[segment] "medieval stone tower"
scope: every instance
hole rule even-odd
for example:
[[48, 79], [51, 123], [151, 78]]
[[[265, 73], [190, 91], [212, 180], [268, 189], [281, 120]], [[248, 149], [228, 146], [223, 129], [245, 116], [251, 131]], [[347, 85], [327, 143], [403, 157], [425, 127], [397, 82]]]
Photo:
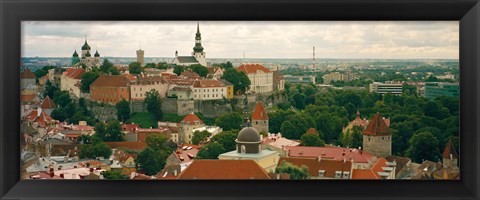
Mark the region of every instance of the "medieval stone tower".
[[377, 112], [373, 117], [368, 124], [366, 128], [363, 132], [363, 150], [376, 156], [385, 157], [391, 155], [392, 149], [392, 139], [390, 131], [381, 114]]

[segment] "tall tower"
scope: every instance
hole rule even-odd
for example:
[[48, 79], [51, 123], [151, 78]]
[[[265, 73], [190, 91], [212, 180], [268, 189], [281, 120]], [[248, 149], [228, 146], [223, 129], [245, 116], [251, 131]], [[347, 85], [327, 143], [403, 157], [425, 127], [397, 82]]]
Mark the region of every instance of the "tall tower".
[[391, 134], [388, 127], [383, 119], [381, 114], [377, 112], [369, 122], [366, 128], [363, 132], [363, 150], [376, 156], [387, 157], [385, 156], [391, 155], [392, 149], [392, 139]]
[[315, 46], [313, 46], [313, 56], [312, 65], [312, 69], [315, 69]]
[[144, 66], [144, 50], [140, 49], [136, 51], [137, 58], [137, 62], [140, 63], [141, 66]]
[[207, 65], [205, 55], [206, 57], [206, 53], [203, 51], [204, 49], [201, 44], [201, 34], [199, 30], [199, 24], [197, 21], [197, 31], [195, 37], [195, 45], [193, 48], [192, 56], [196, 58], [196, 59], [199, 63], [200, 64], [206, 67]]

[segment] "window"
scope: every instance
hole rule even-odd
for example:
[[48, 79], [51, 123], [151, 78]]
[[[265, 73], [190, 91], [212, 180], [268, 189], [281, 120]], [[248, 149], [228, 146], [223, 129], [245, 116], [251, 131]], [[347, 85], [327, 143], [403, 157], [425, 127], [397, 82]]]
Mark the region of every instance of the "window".
[[241, 147], [241, 153], [244, 154], [246, 153], [246, 148], [243, 144]]
[[343, 179], [348, 179], [350, 176], [350, 172], [346, 171], [344, 171], [343, 174]]
[[319, 176], [318, 174], [319, 177], [324, 177], [325, 171], [326, 170], [319, 170], [318, 172]]
[[342, 172], [340, 171], [335, 171], [335, 178], [341, 178], [342, 176]]

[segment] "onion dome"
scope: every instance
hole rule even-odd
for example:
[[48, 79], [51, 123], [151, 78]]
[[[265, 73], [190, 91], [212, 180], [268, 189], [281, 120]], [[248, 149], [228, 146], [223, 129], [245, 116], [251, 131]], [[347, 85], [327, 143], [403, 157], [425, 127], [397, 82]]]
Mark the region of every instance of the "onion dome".
[[73, 57], [78, 57], [78, 52], [77, 54], [76, 49], [74, 53], [73, 52]]
[[94, 57], [100, 57], [100, 54], [99, 54], [97, 49], [94, 55]]
[[251, 143], [261, 142], [260, 134], [259, 133], [255, 128], [251, 127], [244, 127], [239, 133], [237, 137], [236, 142], [240, 142], [240, 143], [244, 142]]
[[84, 55], [87, 57], [91, 57], [91, 55], [89, 51], [86, 51], [88, 52]]
[[88, 44], [86, 39], [85, 42], [83, 46], [82, 45], [82, 50], [91, 50], [90, 46]]

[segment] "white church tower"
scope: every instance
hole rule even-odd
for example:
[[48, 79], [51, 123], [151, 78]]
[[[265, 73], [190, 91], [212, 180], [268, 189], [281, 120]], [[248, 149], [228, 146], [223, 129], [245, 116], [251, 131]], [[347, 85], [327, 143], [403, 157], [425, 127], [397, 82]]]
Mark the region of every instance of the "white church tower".
[[201, 44], [201, 34], [199, 30], [199, 24], [197, 21], [197, 32], [195, 38], [195, 45], [193, 49], [192, 55], [199, 63], [200, 64], [206, 67], [207, 66], [206, 57], [206, 53], [203, 51], [204, 49]]

